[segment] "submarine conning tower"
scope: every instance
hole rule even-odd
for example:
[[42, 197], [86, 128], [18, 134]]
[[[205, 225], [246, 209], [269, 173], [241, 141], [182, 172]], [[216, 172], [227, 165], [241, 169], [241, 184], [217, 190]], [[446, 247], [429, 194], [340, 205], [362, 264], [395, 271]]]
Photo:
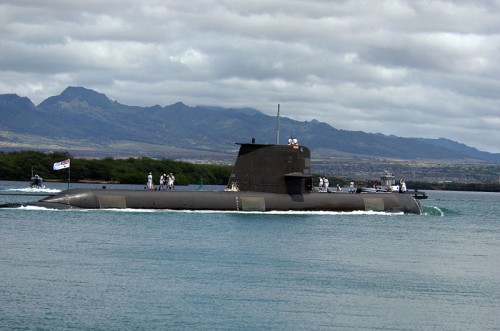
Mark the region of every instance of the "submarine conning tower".
[[301, 194], [312, 190], [311, 160], [310, 151], [307, 147], [298, 145], [290, 145], [258, 144], [253, 142], [251, 143], [239, 143], [240, 149], [230, 178], [228, 184], [228, 189], [237, 187], [241, 191], [267, 192], [272, 193]]

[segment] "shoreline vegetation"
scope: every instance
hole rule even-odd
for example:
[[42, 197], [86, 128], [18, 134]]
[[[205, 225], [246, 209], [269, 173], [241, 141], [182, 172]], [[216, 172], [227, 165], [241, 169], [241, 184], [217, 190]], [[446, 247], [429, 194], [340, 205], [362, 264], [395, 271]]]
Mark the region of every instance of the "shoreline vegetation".
[[[208, 185], [226, 185], [232, 171], [233, 165], [198, 164], [168, 159], [155, 159], [144, 157], [121, 159], [106, 158], [100, 159], [93, 159], [75, 158], [66, 152], [60, 152], [44, 153], [36, 151], [20, 151], [16, 152], [0, 152], [0, 180], [29, 181], [32, 173], [40, 176], [47, 182], [66, 182], [68, 178], [68, 173], [67, 169], [56, 171], [52, 170], [53, 164], [62, 160], [71, 159], [71, 182], [107, 184], [145, 184], [147, 180], [147, 174], [152, 171], [154, 178], [154, 183], [157, 183], [161, 174], [173, 173], [176, 178], [176, 185], [185, 185], [202, 183]], [[475, 183], [441, 182], [436, 183], [406, 180], [409, 190], [440, 190], [500, 192], [500, 183]], [[331, 184], [346, 187], [352, 179], [329, 176]], [[373, 180], [354, 180], [356, 186], [361, 187], [372, 186], [378, 179], [374, 178]], [[314, 175], [315, 181], [318, 175]]]
[[29, 181], [32, 173], [41, 176], [45, 182], [57, 181], [66, 182], [68, 178], [68, 169], [53, 171], [53, 164], [71, 158], [70, 175], [71, 182], [98, 183], [146, 184], [149, 171], [153, 174], [154, 184], [158, 182], [161, 175], [173, 173], [176, 179], [176, 185], [187, 185], [201, 182], [205, 184], [226, 185], [233, 166], [205, 164], [197, 164], [167, 159], [153, 159], [146, 157], [119, 159], [108, 158], [98, 159], [73, 158], [68, 152], [59, 152], [45, 153], [33, 151], [20, 151], [16, 152], [0, 153], [0, 180], [6, 180]]

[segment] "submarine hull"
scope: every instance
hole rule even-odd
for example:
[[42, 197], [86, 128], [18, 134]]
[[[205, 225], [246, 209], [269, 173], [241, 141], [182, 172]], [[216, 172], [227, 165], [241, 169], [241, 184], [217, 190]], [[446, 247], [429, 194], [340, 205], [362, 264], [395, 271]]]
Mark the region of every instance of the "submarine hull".
[[391, 193], [361, 193], [357, 194], [308, 192], [300, 194], [290, 194], [244, 191], [240, 192], [222, 191], [154, 191], [90, 189], [73, 189], [27, 204], [31, 206], [37, 206], [55, 209], [121, 209], [125, 208], [136, 209], [203, 210], [240, 211], [368, 211], [398, 212], [417, 214], [422, 214], [421, 205], [411, 194]]

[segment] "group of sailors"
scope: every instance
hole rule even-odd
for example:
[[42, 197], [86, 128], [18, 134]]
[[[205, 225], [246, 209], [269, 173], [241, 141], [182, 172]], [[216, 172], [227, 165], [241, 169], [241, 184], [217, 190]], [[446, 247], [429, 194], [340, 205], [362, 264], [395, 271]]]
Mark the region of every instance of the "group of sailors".
[[[174, 188], [175, 176], [171, 173], [168, 174], [164, 174], [160, 176], [158, 190], [174, 190]], [[146, 188], [151, 190], [155, 189], [153, 180], [153, 176], [151, 172], [148, 174]]]
[[299, 145], [298, 140], [297, 138], [290, 136], [290, 138], [288, 140], [288, 145], [294, 146], [298, 146]]
[[321, 177], [320, 175], [319, 179], [319, 183], [318, 187], [320, 192], [330, 192], [328, 191], [329, 187], [329, 179], [326, 177]]
[[[329, 181], [328, 177], [321, 177], [320, 175], [319, 180], [319, 184], [318, 186], [319, 192], [332, 192], [330, 191], [329, 190]], [[351, 182], [350, 185], [349, 189], [349, 193], [356, 193], [356, 190], [354, 186], [354, 182]], [[336, 187], [336, 192], [341, 192], [341, 188], [339, 184], [337, 184]]]

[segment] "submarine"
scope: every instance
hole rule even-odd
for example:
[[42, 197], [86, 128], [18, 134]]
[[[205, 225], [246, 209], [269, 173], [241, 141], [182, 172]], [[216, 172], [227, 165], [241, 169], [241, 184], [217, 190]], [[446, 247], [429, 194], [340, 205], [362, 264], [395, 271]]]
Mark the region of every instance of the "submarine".
[[239, 143], [240, 148], [225, 191], [181, 191], [177, 190], [167, 191], [123, 189], [70, 189], [34, 202], [19, 204], [5, 204], [0, 207], [10, 207], [35, 206], [53, 209], [153, 209], [180, 210], [247, 211], [330, 211], [341, 212], [364, 211], [378, 211], [391, 213], [422, 214], [422, 208], [416, 197], [409, 193], [389, 192], [361, 192], [351, 194], [340, 192], [320, 192], [312, 187], [311, 154], [309, 148], [296, 144], [257, 144], [253, 138], [251, 143]]

